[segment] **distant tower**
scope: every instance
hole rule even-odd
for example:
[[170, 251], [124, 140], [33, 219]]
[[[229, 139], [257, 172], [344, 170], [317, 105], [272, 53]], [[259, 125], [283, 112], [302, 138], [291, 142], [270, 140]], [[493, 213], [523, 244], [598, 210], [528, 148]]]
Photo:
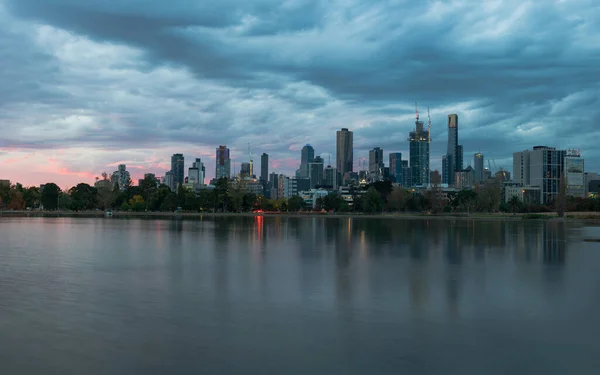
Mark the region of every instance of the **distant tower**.
[[216, 179], [225, 178], [230, 178], [231, 174], [231, 167], [230, 150], [226, 146], [220, 145], [216, 150], [216, 164], [215, 175]]
[[171, 164], [172, 184], [171, 188], [174, 190], [178, 188], [178, 186], [184, 182], [184, 156], [181, 154], [173, 154], [171, 160]]
[[264, 182], [268, 182], [269, 168], [269, 155], [265, 153], [264, 152], [261, 156], [261, 175], [260, 179]]
[[477, 183], [481, 183], [484, 179], [483, 180], [484, 162], [484, 155], [481, 153], [477, 153], [475, 154], [474, 155], [474, 166], [475, 182]]
[[369, 173], [372, 181], [376, 181], [380, 180], [383, 175], [384, 162], [383, 161], [383, 151], [380, 147], [376, 147], [369, 151]]
[[309, 173], [308, 171], [309, 167], [309, 163], [311, 163], [314, 159], [315, 152], [313, 147], [309, 144], [306, 144], [302, 149], [301, 153], [300, 176], [302, 178], [307, 178], [309, 177]]
[[428, 185], [430, 176], [430, 136], [429, 131], [424, 129], [424, 122], [419, 120], [418, 107], [416, 113], [415, 131], [409, 133], [410, 161], [410, 166], [413, 186], [424, 185]]
[[448, 117], [448, 141], [446, 158], [447, 168], [447, 175], [444, 179], [450, 185], [454, 185], [455, 179], [455, 173], [458, 169], [458, 156], [459, 151], [458, 142], [458, 114], [449, 114]]
[[347, 128], [343, 128], [336, 132], [336, 168], [342, 177], [342, 181], [348, 172], [353, 172], [353, 132], [348, 130]]

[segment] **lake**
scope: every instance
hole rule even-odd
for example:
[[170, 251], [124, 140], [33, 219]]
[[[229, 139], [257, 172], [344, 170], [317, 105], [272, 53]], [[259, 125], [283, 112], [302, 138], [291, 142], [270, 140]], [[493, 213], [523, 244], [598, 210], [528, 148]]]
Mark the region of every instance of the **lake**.
[[600, 243], [582, 241], [589, 236], [600, 238], [600, 227], [558, 222], [524, 222], [332, 218], [220, 217], [191, 220], [156, 220], [105, 218], [0, 218], [0, 374], [13, 374], [497, 374], [597, 374], [600, 368]]

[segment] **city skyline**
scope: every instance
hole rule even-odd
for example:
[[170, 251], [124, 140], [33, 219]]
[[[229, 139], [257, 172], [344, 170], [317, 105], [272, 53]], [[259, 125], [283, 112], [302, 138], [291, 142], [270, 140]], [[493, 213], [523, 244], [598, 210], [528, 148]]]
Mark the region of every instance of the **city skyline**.
[[[82, 181], [90, 183], [104, 171], [110, 173], [124, 163], [135, 182], [149, 172], [163, 177], [170, 168], [170, 156], [178, 152], [185, 156], [185, 172], [197, 157], [204, 161], [207, 178], [215, 175], [215, 148], [222, 143], [231, 149], [232, 172], [246, 162], [249, 142], [256, 154], [269, 153], [270, 170], [292, 176], [298, 168], [300, 151], [308, 142], [316, 149], [315, 155], [332, 155], [331, 164], [336, 167], [336, 131], [345, 127], [353, 132], [353, 170], [374, 146], [383, 148], [386, 162], [391, 151], [409, 155], [407, 135], [414, 127], [414, 102], [430, 107], [432, 123], [430, 169], [441, 171], [441, 158], [447, 151], [447, 114], [458, 113], [464, 167], [472, 163], [474, 153], [481, 151], [488, 160], [510, 171], [513, 153], [541, 144], [560, 149], [582, 148], [588, 171], [600, 171], [600, 152], [593, 141], [600, 135], [596, 125], [599, 119], [597, 53], [587, 42], [600, 34], [593, 21], [600, 17], [599, 10], [587, 1], [536, 4], [508, 1], [492, 5], [454, 2], [392, 5], [355, 3], [350, 7], [322, 3], [317, 13], [312, 7], [284, 6], [279, 2], [266, 0], [262, 9], [245, 2], [230, 1], [231, 12], [224, 15], [191, 3], [151, 4], [141, 12], [133, 5], [120, 2], [84, 3], [74, 6], [72, 1], [0, 0], [0, 47], [4, 53], [0, 68], [4, 91], [0, 94], [0, 178], [32, 185], [53, 181], [66, 188]], [[419, 33], [408, 32], [423, 24], [429, 25]], [[560, 32], [547, 32], [547, 23]]]

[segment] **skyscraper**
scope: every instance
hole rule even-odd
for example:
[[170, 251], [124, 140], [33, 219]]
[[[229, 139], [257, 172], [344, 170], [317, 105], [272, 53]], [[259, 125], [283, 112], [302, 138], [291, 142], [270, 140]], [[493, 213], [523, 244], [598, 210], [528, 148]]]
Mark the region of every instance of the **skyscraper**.
[[389, 154], [389, 165], [390, 175], [391, 179], [397, 183], [402, 183], [402, 154], [398, 152], [394, 152]]
[[336, 138], [336, 167], [338, 171], [341, 175], [344, 180], [346, 173], [353, 172], [353, 133], [346, 128], [342, 128], [341, 130], [337, 131]]
[[383, 174], [384, 163], [383, 160], [383, 151], [380, 147], [376, 147], [369, 151], [369, 170], [370, 176], [372, 181], [376, 181], [380, 180]]
[[479, 183], [483, 182], [484, 159], [484, 155], [481, 153], [477, 153], [475, 154], [474, 155], [474, 177], [475, 183]]
[[318, 156], [313, 159], [313, 161], [308, 164], [308, 168], [310, 181], [310, 188], [314, 188], [323, 184], [323, 167], [324, 163], [322, 157]]
[[269, 155], [265, 153], [264, 152], [261, 156], [261, 175], [260, 180], [264, 183], [268, 181], [269, 167]]
[[454, 185], [455, 179], [455, 173], [458, 169], [458, 154], [459, 150], [458, 143], [458, 114], [449, 114], [448, 117], [448, 139], [446, 159], [447, 167], [447, 175], [444, 179], [450, 185]]
[[457, 148], [457, 160], [456, 167], [457, 171], [462, 171], [464, 167], [463, 164], [463, 147], [462, 145], [458, 145]]
[[448, 170], [447, 155], [443, 155], [442, 158], [442, 173], [441, 180], [442, 184], [448, 184]]
[[216, 179], [225, 178], [230, 178], [231, 174], [230, 163], [231, 163], [230, 156], [230, 150], [224, 145], [220, 145], [216, 150], [216, 166], [215, 175]]
[[308, 168], [309, 163], [313, 162], [315, 151], [314, 153], [314, 148], [309, 144], [307, 144], [302, 148], [301, 155], [300, 173], [299, 176], [301, 178], [307, 178], [309, 177]]
[[419, 117], [417, 113], [415, 131], [409, 133], [410, 157], [410, 163], [412, 183], [413, 186], [424, 185], [428, 185], [430, 176], [430, 136], [429, 131], [424, 129], [424, 125], [423, 121], [419, 121]]
[[184, 156], [181, 154], [173, 154], [171, 160], [171, 164], [172, 184], [171, 189], [176, 190], [180, 184], [184, 183]]

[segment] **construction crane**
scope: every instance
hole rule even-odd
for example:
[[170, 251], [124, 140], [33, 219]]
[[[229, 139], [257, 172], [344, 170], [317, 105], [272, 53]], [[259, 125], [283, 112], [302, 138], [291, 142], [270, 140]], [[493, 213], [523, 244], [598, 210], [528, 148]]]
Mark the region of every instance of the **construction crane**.
[[430, 144], [431, 140], [431, 119], [430, 115], [429, 106], [427, 107], [428, 121], [428, 141]]

